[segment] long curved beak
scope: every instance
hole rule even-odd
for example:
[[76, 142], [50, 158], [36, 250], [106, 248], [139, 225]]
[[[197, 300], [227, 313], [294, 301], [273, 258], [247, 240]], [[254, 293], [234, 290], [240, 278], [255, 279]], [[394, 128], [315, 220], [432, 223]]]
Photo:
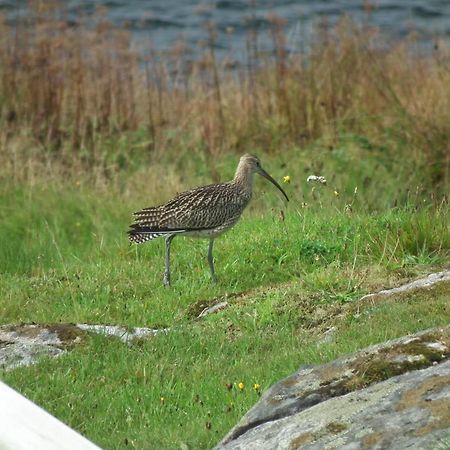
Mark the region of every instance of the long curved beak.
[[286, 199], [288, 202], [289, 200], [289, 199], [285, 192], [281, 187], [278, 182], [271, 177], [265, 170], [260, 167], [259, 167], [257, 171], [259, 174], [268, 180], [278, 188], [282, 193]]

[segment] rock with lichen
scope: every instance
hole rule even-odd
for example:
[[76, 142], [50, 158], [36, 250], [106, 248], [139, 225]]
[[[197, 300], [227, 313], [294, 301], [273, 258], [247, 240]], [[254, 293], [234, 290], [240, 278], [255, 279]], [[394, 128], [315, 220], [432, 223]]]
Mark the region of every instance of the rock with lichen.
[[430, 330], [371, 347], [323, 365], [302, 367], [295, 373], [271, 387], [216, 448], [221, 450], [268, 449], [325, 449], [329, 448], [352, 449], [398, 449], [403, 448], [414, 449], [433, 448], [450, 440], [450, 326], [443, 328]]
[[110, 336], [114, 336], [126, 343], [145, 337], [167, 332], [166, 329], [135, 328], [129, 330], [119, 326], [113, 325], [67, 324], [57, 323], [59, 324], [36, 324], [4, 325], [0, 326], [0, 369], [10, 370], [18, 367], [31, 365], [46, 357], [55, 357], [60, 356], [81, 343], [88, 333], [95, 333]]

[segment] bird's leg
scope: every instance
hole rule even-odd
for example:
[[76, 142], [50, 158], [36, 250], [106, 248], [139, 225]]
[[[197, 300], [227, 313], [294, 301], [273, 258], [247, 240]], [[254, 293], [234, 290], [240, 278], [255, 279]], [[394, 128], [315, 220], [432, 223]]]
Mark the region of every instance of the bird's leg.
[[170, 249], [171, 241], [175, 236], [176, 235], [172, 234], [165, 238], [165, 268], [163, 282], [166, 287], [170, 286]]
[[214, 283], [217, 282], [217, 278], [215, 274], [214, 264], [213, 253], [213, 248], [214, 238], [210, 239], [208, 253], [208, 262], [210, 267], [212, 280]]

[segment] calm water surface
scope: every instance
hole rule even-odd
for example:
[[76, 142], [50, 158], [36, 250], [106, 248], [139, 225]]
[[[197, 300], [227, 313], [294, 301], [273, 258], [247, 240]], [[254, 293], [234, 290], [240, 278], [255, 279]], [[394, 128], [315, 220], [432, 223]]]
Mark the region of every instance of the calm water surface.
[[[432, 48], [436, 41], [450, 42], [450, 0], [371, 0], [372, 8], [369, 16], [362, 0], [217, 0], [213, 1], [197, 0], [65, 0], [69, 20], [74, 21], [82, 16], [88, 17], [94, 13], [98, 7], [105, 7], [109, 18], [116, 24], [131, 31], [137, 43], [151, 43], [156, 50], [163, 51], [172, 47], [180, 38], [195, 52], [208, 37], [206, 25], [210, 20], [217, 28], [216, 50], [219, 56], [232, 55], [238, 59], [245, 49], [248, 30], [258, 29], [262, 46], [269, 45], [267, 34], [263, 32], [270, 27], [270, 14], [284, 19], [287, 39], [287, 46], [290, 51], [301, 51], [307, 42], [314, 26], [324, 20], [331, 24], [335, 23], [342, 14], [346, 14], [358, 22], [366, 21], [395, 37], [404, 37], [413, 31], [417, 33], [420, 47]], [[12, 23], [18, 15], [24, 14], [26, 1], [0, 0], [0, 10]]]

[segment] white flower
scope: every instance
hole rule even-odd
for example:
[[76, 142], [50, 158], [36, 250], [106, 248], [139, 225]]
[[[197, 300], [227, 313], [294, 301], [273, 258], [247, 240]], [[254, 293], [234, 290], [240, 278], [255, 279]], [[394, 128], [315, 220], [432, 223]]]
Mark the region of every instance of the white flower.
[[326, 181], [325, 177], [321, 176], [311, 175], [307, 177], [307, 182], [317, 182], [321, 184], [326, 185], [327, 181]]

